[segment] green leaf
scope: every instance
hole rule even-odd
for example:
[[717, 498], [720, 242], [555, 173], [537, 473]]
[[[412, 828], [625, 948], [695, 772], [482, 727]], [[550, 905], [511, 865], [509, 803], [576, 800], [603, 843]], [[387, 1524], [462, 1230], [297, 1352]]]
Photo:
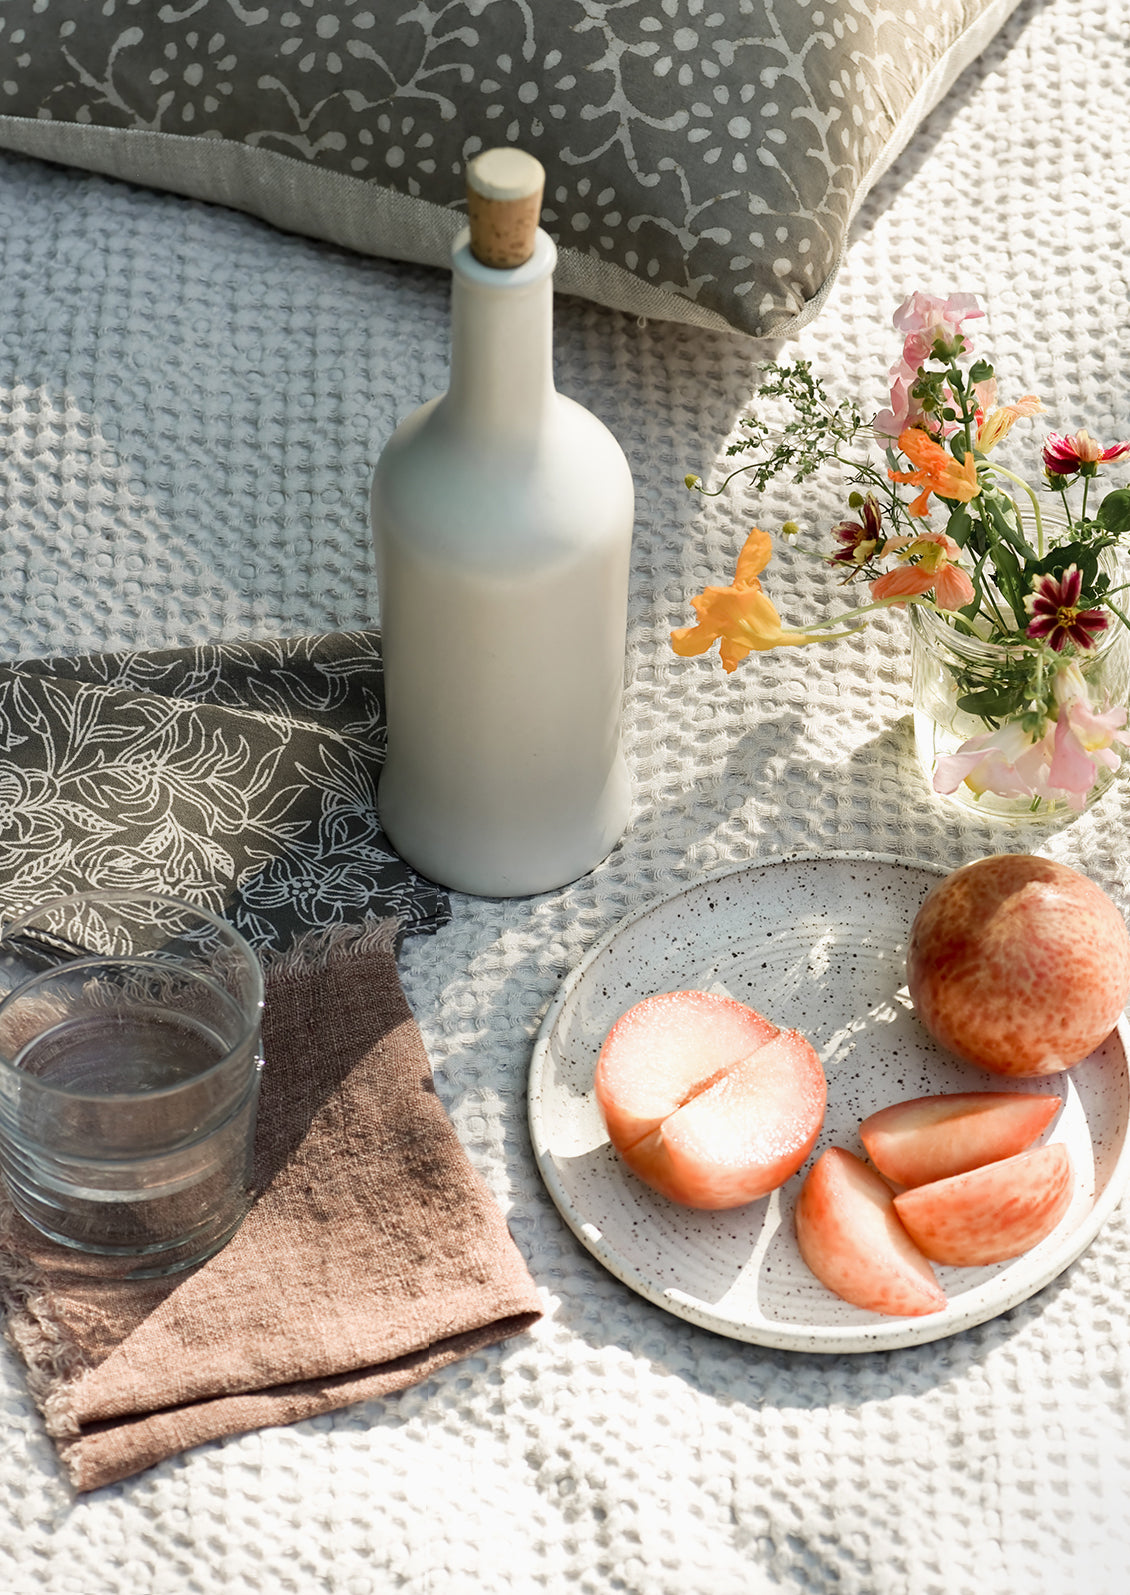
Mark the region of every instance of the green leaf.
[[972, 517], [967, 505], [959, 502], [952, 510], [947, 521], [946, 530], [962, 548], [966, 545], [972, 528]]
[[1074, 564], [1079, 569], [1082, 580], [1082, 596], [1085, 603], [1100, 599], [1110, 586], [1110, 577], [1100, 569], [1099, 555], [1112, 540], [1100, 537], [1093, 543], [1077, 540], [1057, 546], [1041, 560], [1026, 561], [1025, 577], [1031, 588], [1040, 577], [1049, 575], [1061, 580], [1067, 568]]
[[[998, 538], [1008, 544], [1027, 561], [1037, 558], [1036, 551], [1024, 537], [1015, 506], [1010, 498], [998, 491], [982, 492], [981, 496], [992, 523], [992, 528]], [[998, 556], [1000, 547], [999, 542], [993, 550], [994, 562]]]
[[1000, 541], [994, 549], [994, 561], [999, 587], [1010, 587], [1014, 590], [1019, 591], [1021, 576], [1021, 567], [1016, 554], [1010, 544]]
[[956, 702], [957, 709], [984, 719], [1004, 719], [1017, 711], [1025, 701], [1026, 684], [1022, 682], [995, 685], [957, 697]]
[[1130, 489], [1118, 488], [1107, 494], [1100, 503], [1096, 517], [1105, 530], [1119, 536], [1130, 532]]

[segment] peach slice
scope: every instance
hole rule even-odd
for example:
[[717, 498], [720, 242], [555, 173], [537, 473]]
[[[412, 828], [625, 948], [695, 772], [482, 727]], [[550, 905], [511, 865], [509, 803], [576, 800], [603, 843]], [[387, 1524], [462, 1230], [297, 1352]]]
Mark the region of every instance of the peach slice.
[[610, 1031], [602, 1047], [596, 1069], [595, 1094], [613, 1144], [620, 1149], [645, 1137], [718, 1073], [778, 1035], [778, 1027], [747, 1006], [725, 996], [699, 991], [680, 991], [649, 996], [625, 1012]]
[[942, 1310], [947, 1302], [929, 1263], [900, 1223], [891, 1190], [879, 1175], [849, 1151], [831, 1146], [821, 1155], [806, 1178], [795, 1211], [796, 1234], [801, 1256], [814, 1275], [840, 1298], [858, 1307], [887, 1315], [922, 1316]]
[[796, 1031], [784, 1031], [719, 1074], [643, 1138], [618, 1150], [639, 1178], [670, 1199], [690, 1207], [717, 1210], [746, 1205], [781, 1185], [802, 1165], [816, 1141], [826, 1108], [826, 1080], [818, 1057], [806, 1039]]
[[1005, 1261], [1031, 1249], [1054, 1229], [1070, 1205], [1074, 1176], [1067, 1148], [1060, 1142], [1031, 1149], [976, 1169], [903, 1192], [893, 1199], [897, 1214], [919, 1250], [935, 1262], [957, 1266], [980, 1266]]
[[1030, 1093], [970, 1092], [928, 1096], [893, 1104], [869, 1116], [860, 1126], [860, 1136], [871, 1160], [881, 1174], [903, 1187], [914, 1187], [941, 1180], [1014, 1155], [1028, 1148], [1051, 1122], [1062, 1102], [1060, 1096]]

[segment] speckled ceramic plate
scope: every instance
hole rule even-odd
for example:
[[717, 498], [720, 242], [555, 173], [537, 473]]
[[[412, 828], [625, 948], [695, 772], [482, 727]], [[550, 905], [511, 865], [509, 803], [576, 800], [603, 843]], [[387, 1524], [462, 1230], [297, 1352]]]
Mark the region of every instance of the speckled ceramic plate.
[[914, 1016], [904, 982], [904, 954], [910, 926], [925, 893], [944, 871], [872, 853], [798, 857], [730, 871], [654, 904], [626, 921], [569, 975], [546, 1015], [533, 1053], [528, 1109], [534, 1148], [543, 1179], [564, 1218], [587, 1249], [622, 1282], [666, 1310], [721, 1334], [761, 1345], [829, 1354], [895, 1348], [939, 1339], [997, 1316], [1046, 1285], [1084, 1250], [1117, 1204], [1130, 1174], [1130, 1083], [1127, 1021], [1089, 1058], [1068, 1073], [1014, 1085], [1065, 1097], [1047, 1138], [1067, 1142], [1077, 1176], [1073, 1203], [1055, 1232], [1022, 1258], [991, 1267], [936, 1270], [950, 1305], [924, 1318], [885, 1318], [845, 1304], [819, 1284], [800, 1259], [793, 1232], [793, 1206], [809, 1164], [771, 1196], [742, 1209], [707, 1214], [682, 1208], [649, 1191], [623, 1164], [610, 1147], [591, 1087], [602, 1038], [622, 1012], [650, 993], [695, 987], [725, 993], [806, 1034], [821, 1056], [830, 1086], [826, 1120], [813, 1157], [831, 1143], [862, 1153], [857, 1126], [866, 1115], [890, 1102], [943, 1091], [1009, 1089], [1012, 1083], [965, 1065], [932, 1044]]

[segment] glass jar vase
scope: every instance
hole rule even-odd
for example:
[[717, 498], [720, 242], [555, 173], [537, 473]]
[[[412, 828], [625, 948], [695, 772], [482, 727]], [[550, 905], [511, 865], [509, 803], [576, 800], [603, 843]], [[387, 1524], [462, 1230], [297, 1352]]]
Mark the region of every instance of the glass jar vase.
[[[921, 605], [908, 606], [911, 645], [913, 717], [916, 754], [932, 787], [940, 758], [956, 753], [968, 740], [994, 731], [1000, 723], [959, 708], [957, 699], [1000, 682], [1003, 672], [1022, 668], [1021, 655], [1032, 651], [1019, 644], [1001, 644], [959, 632], [947, 618]], [[1074, 657], [1088, 688], [1091, 705], [1098, 711], [1130, 703], [1130, 633], [1114, 621], [1093, 648]], [[984, 816], [1016, 820], [1044, 818], [1077, 810], [1067, 797], [1010, 796], [991, 790], [977, 791], [963, 780], [952, 793], [943, 794], [963, 808]], [[1094, 803], [1114, 780], [1117, 770], [1096, 761], [1094, 783], [1082, 800], [1084, 809]], [[1119, 761], [1128, 751], [1116, 741], [1110, 749]]]

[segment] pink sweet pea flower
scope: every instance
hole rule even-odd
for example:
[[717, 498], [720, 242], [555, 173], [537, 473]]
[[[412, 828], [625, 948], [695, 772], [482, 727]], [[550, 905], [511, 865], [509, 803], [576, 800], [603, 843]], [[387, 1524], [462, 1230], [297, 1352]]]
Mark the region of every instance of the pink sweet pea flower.
[[[973, 345], [964, 330], [964, 321], [983, 317], [984, 313], [974, 296], [966, 294], [951, 295], [944, 300], [937, 296], [917, 292], [910, 295], [894, 313], [893, 322], [896, 329], [906, 334], [903, 353], [903, 363], [915, 371], [930, 357], [936, 342], [941, 341], [954, 353], [970, 352]], [[960, 350], [956, 346], [959, 338], [963, 341]]]
[[[947, 435], [953, 431], [955, 423], [942, 424], [935, 418], [927, 418], [910, 393], [921, 367], [931, 356], [935, 342], [940, 339], [953, 353], [969, 352], [973, 345], [964, 330], [963, 322], [985, 315], [972, 295], [952, 295], [944, 300], [937, 296], [915, 293], [907, 298], [894, 314], [894, 327], [905, 334], [902, 353], [889, 370], [891, 406], [877, 414], [873, 423], [873, 429], [880, 443], [896, 438], [909, 427], [933, 428]], [[962, 340], [961, 351], [957, 347], [958, 337]]]
[[987, 791], [1006, 798], [1027, 798], [1047, 795], [1048, 772], [1050, 757], [1049, 736], [1033, 740], [1016, 721], [1009, 721], [994, 731], [980, 734], [969, 739], [953, 754], [938, 759], [933, 780], [934, 789], [942, 794], [952, 794], [964, 782], [978, 798]]
[[890, 407], [878, 413], [873, 422], [873, 430], [881, 446], [896, 438], [909, 427], [923, 427], [928, 419], [917, 402], [911, 398], [910, 391], [918, 373], [899, 361], [890, 370]]
[[1077, 812], [1083, 809], [1101, 768], [1115, 770], [1121, 761], [1115, 744], [1130, 746], [1130, 732], [1125, 731], [1126, 707], [1110, 707], [1098, 712], [1091, 703], [1088, 686], [1076, 662], [1060, 666], [1053, 684], [1058, 713], [1053, 725], [1039, 738], [1029, 736], [1018, 721], [1009, 721], [994, 731], [969, 738], [955, 753], [938, 759], [933, 784], [938, 793], [951, 794], [964, 782], [978, 797], [987, 791], [1006, 798], [1037, 798], [1067, 801]]
[[1091, 703], [1088, 687], [1077, 664], [1071, 663], [1057, 671], [1054, 690], [1060, 709], [1054, 732], [1054, 749], [1048, 782], [1057, 795], [1064, 795], [1075, 809], [1081, 810], [1098, 776], [1099, 767], [1115, 770], [1121, 762], [1120, 755], [1114, 751], [1114, 744], [1130, 745], [1130, 734], [1125, 729], [1128, 710], [1124, 707], [1109, 707], [1097, 712]]

